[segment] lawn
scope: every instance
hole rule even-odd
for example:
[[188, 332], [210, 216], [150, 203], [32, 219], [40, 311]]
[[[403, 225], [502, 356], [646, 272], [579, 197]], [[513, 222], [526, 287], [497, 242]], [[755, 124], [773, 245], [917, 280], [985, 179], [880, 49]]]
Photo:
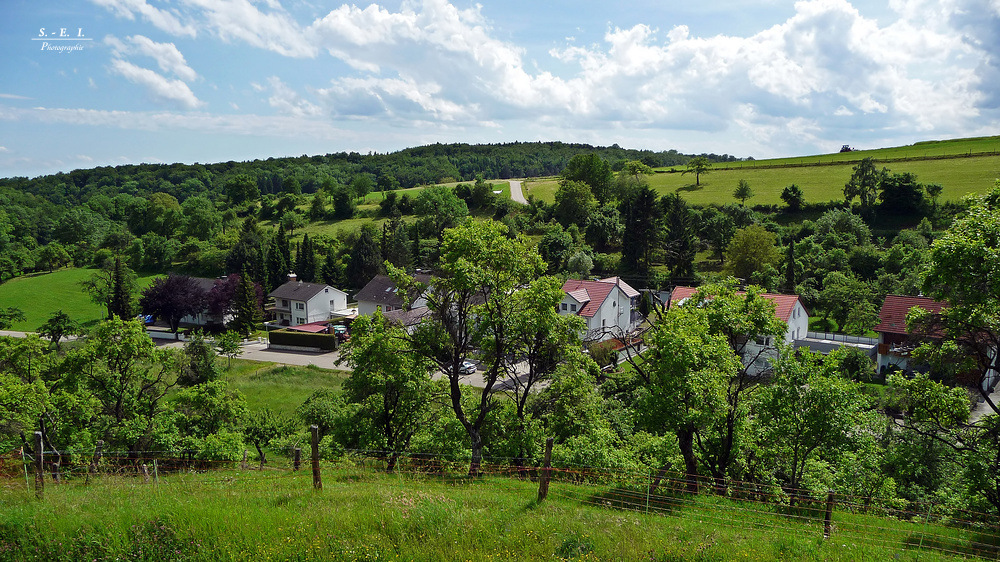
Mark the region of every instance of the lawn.
[[[224, 376], [232, 389], [240, 391], [246, 399], [249, 407], [254, 410], [266, 407], [286, 416], [292, 416], [297, 408], [317, 390], [328, 389], [339, 391], [343, 380], [349, 376], [349, 372], [324, 369], [313, 366], [285, 366], [239, 359], [232, 361], [232, 368], [224, 371]], [[224, 359], [220, 359], [220, 367], [227, 364]]]
[[[34, 274], [18, 277], [0, 284], [0, 307], [18, 307], [25, 313], [26, 320], [15, 324], [11, 329], [21, 331], [34, 331], [60, 309], [71, 317], [74, 321], [85, 324], [91, 324], [105, 317], [106, 309], [102, 306], [94, 304], [80, 286], [81, 282], [91, 277], [98, 270], [81, 268], [68, 268], [49, 273]], [[137, 284], [140, 291], [151, 284], [158, 275], [143, 274], [138, 277]]]

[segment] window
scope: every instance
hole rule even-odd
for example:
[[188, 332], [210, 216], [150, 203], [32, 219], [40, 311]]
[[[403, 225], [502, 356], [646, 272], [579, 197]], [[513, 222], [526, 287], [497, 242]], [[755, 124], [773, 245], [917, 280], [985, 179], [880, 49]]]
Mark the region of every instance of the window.
[[616, 307], [616, 301], [612, 301], [612, 307]]
[[281, 304], [282, 302], [282, 306], [287, 308], [289, 305], [288, 300], [286, 299], [282, 299]]
[[296, 323], [299, 324], [304, 324], [305, 322], [305, 318], [300, 317], [296, 317]]
[[561, 309], [562, 311], [566, 311], [568, 308], [568, 307], [567, 303], [561, 303]]
[[576, 304], [572, 304], [570, 305], [570, 309], [572, 312], [576, 312], [577, 310], [577, 306]]
[[605, 327], [606, 325], [606, 320], [604, 319], [602, 319], [602, 327]]
[[300, 302], [296, 302], [295, 305], [296, 310], [304, 310], [304, 303]]
[[388, 312], [393, 310], [393, 307], [389, 305], [386, 305], [384, 309], [385, 312]]

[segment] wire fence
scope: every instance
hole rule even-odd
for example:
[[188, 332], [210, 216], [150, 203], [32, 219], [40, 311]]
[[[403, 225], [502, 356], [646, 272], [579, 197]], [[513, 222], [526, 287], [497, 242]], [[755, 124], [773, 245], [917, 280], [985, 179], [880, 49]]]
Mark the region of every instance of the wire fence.
[[[204, 486], [249, 486], [251, 481], [234, 477], [242, 471], [254, 471], [257, 476], [252, 481], [266, 489], [273, 481], [299, 478], [313, 467], [316, 488], [321, 474], [339, 485], [382, 478], [380, 485], [392, 485], [393, 480], [381, 476], [390, 471], [399, 482], [443, 481], [459, 485], [472, 482], [498, 484], [505, 480], [539, 484], [539, 502], [543, 480], [549, 498], [574, 504], [667, 517], [681, 517], [701, 525], [783, 536], [814, 538], [825, 537], [860, 547], [925, 550], [948, 555], [1000, 559], [1000, 520], [995, 513], [968, 511], [934, 503], [904, 502], [857, 495], [827, 493], [731, 480], [718, 481], [704, 477], [692, 478], [683, 473], [661, 468], [640, 471], [606, 467], [523, 465], [515, 458], [488, 458], [476, 468], [476, 478], [470, 478], [470, 459], [406, 453], [351, 450], [338, 459], [313, 462], [312, 454], [277, 456], [263, 464], [252, 456], [239, 460], [203, 460], [199, 451], [130, 451], [43, 452], [42, 461], [22, 449], [0, 458], [0, 474], [4, 474], [4, 486], [34, 488], [49, 483], [116, 479], [139, 485], [163, 485], [193, 488]], [[45, 459], [60, 459], [46, 464]]]

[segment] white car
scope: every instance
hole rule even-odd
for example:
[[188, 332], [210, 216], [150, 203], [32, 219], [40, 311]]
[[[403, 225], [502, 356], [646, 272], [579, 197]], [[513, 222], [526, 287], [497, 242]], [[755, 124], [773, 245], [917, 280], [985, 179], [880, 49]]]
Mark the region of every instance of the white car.
[[459, 372], [466, 375], [475, 373], [477, 370], [476, 364], [470, 361], [466, 360], [467, 361], [463, 361], [459, 369]]

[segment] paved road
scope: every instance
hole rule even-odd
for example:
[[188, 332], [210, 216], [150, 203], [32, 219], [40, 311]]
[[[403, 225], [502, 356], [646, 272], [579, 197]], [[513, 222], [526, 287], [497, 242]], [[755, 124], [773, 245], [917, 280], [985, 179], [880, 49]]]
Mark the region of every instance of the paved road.
[[514, 180], [509, 180], [511, 199], [516, 202], [527, 204], [527, 201], [523, 194], [521, 187], [522, 181], [520, 180]]

